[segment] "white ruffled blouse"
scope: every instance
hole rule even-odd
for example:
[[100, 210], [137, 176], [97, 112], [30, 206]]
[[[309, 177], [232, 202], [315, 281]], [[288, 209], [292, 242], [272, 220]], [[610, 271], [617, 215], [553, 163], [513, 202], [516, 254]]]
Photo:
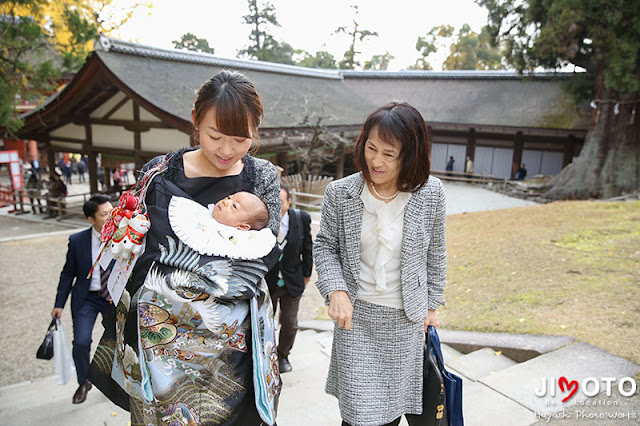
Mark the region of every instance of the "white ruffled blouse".
[[370, 303], [399, 309], [403, 309], [401, 278], [401, 248], [403, 229], [404, 210], [412, 194], [405, 192], [401, 192], [389, 203], [376, 199], [369, 190], [368, 185], [364, 186], [361, 196], [364, 206], [362, 224], [360, 260], [360, 276], [357, 298]]

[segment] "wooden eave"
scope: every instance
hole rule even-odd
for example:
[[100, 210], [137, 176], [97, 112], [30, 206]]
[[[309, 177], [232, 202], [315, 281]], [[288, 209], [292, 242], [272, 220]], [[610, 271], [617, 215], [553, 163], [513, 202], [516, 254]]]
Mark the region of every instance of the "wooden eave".
[[[114, 75], [96, 54], [92, 53], [83, 67], [69, 84], [55, 97], [42, 107], [25, 115], [25, 124], [15, 134], [20, 138], [48, 142], [50, 132], [69, 123], [82, 124], [99, 124], [121, 126], [133, 131], [143, 131], [152, 128], [174, 128], [187, 134], [191, 133], [191, 123], [166, 112], [143, 98]], [[127, 97], [160, 119], [162, 123], [152, 122], [104, 119], [90, 117], [91, 113], [118, 92], [122, 91]]]

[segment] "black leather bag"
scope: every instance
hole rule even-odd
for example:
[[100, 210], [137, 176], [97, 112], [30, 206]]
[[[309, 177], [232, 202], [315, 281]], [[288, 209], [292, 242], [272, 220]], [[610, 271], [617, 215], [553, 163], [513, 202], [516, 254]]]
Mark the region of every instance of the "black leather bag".
[[36, 356], [38, 359], [51, 360], [54, 354], [53, 343], [53, 332], [57, 329], [56, 318], [54, 317], [51, 322], [48, 329], [44, 339], [37, 351]]
[[426, 333], [426, 337], [424, 345], [423, 384], [423, 413], [418, 416], [411, 416], [413, 420], [409, 423], [413, 426], [445, 426], [449, 425], [446, 408], [446, 397], [445, 384], [438, 361], [429, 333]]

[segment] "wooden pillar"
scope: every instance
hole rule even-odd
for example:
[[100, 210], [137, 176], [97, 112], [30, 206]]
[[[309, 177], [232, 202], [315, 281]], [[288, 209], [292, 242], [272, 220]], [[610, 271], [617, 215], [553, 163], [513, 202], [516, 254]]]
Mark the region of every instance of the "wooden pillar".
[[575, 135], [569, 133], [568, 138], [568, 139], [564, 144], [563, 167], [564, 168], [565, 167], [572, 162], [574, 153], [575, 145]]
[[475, 149], [476, 141], [475, 128], [470, 128], [469, 131], [467, 141], [465, 157], [465, 161], [466, 161], [466, 157], [470, 157], [473, 162], [475, 155]]
[[97, 162], [97, 154], [93, 149], [92, 128], [90, 122], [85, 125], [85, 139], [84, 150], [88, 157], [88, 163], [87, 161], [90, 189], [90, 193], [94, 194], [98, 192], [98, 185]]
[[[102, 168], [103, 166], [104, 177], [103, 192], [111, 193], [112, 192], [111, 167], [106, 167], [103, 163]], [[106, 187], [106, 192], [105, 190]]]
[[511, 178], [513, 179], [519, 168], [522, 163], [522, 156], [524, 144], [523, 137], [523, 133], [520, 131], [518, 131], [515, 136], [514, 145], [514, 149], [512, 163]]
[[47, 159], [49, 170], [49, 175], [51, 175], [54, 171], [56, 166], [55, 153], [50, 143], [48, 143], [47, 146]]
[[[142, 158], [140, 154], [141, 150], [141, 133], [139, 129], [134, 130], [134, 157], [135, 169], [134, 174], [141, 170], [144, 164], [144, 158]], [[134, 101], [133, 106], [133, 113], [134, 121], [139, 122], [140, 120], [140, 108], [138, 103]], [[135, 174], [134, 178], [136, 179], [139, 177]]]

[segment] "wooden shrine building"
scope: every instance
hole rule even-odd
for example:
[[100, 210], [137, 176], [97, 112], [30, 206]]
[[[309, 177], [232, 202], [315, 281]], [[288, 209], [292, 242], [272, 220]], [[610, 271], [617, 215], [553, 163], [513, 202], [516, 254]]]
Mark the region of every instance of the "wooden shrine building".
[[[368, 113], [390, 100], [405, 100], [419, 109], [432, 131], [434, 142], [432, 150], [432, 170], [444, 170], [449, 155], [456, 159], [455, 171], [461, 171], [467, 155], [475, 160], [475, 173], [511, 178], [521, 162], [526, 164], [530, 174], [556, 174], [580, 152], [588, 126], [589, 112], [576, 109], [561, 88], [562, 74], [543, 73], [523, 77], [514, 72], [496, 71], [405, 71], [395, 72], [373, 71], [322, 70], [262, 62], [220, 58], [212, 55], [151, 47], [101, 36], [96, 40], [95, 48], [82, 68], [66, 86], [37, 109], [23, 115], [26, 124], [16, 133], [21, 138], [37, 141], [39, 147], [46, 150], [50, 164], [55, 164], [55, 152], [74, 152], [88, 155], [91, 192], [97, 191], [97, 155], [135, 163], [137, 169], [154, 156], [194, 143], [191, 110], [195, 92], [203, 82], [222, 69], [239, 70], [255, 84], [265, 106], [265, 117], [260, 129], [259, 154], [284, 167], [291, 160], [285, 140], [303, 140], [312, 129], [299, 124], [304, 113], [325, 117], [323, 124], [333, 132], [354, 140]], [[339, 160], [337, 175], [344, 173]]]

